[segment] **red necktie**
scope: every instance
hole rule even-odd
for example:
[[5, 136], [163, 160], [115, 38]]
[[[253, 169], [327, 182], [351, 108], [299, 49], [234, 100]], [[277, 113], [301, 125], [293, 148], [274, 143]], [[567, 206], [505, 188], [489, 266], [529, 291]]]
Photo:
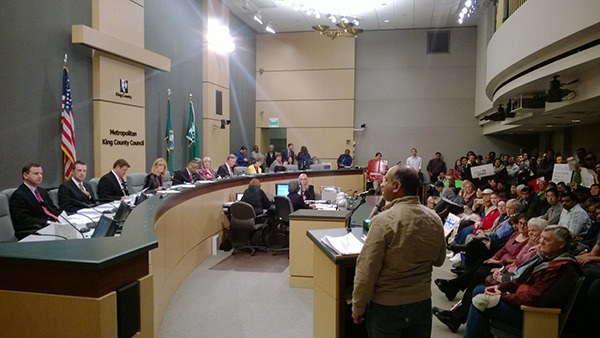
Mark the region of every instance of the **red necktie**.
[[230, 176], [233, 176], [233, 172], [232, 168], [228, 166]]
[[46, 207], [41, 195], [37, 189], [37, 187], [34, 191], [34, 196], [35, 194], [36, 199], [40, 204], [45, 214], [49, 217], [54, 220], [57, 220], [57, 216], [55, 215]]
[[193, 178], [191, 173], [189, 173], [189, 177], [190, 183], [193, 183]]

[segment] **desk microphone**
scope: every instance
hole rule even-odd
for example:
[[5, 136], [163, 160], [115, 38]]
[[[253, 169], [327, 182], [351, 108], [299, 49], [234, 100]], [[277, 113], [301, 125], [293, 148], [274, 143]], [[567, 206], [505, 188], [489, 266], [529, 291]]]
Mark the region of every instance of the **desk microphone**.
[[376, 191], [375, 190], [371, 188], [372, 189], [369, 189], [365, 191], [358, 194], [357, 196], [363, 198], [367, 196], [367, 195], [371, 195], [375, 194]]
[[370, 189], [366, 191], [359, 194], [358, 196], [361, 196], [360, 201], [357, 206], [353, 208], [350, 214], [349, 219], [348, 225], [347, 227], [347, 231], [350, 232], [352, 231], [352, 217], [353, 215], [360, 206], [366, 202], [366, 196], [374, 189]]

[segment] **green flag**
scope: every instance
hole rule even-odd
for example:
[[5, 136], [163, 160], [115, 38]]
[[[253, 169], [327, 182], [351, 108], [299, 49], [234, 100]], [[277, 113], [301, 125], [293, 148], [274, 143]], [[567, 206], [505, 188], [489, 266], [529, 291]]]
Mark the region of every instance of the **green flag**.
[[169, 97], [167, 100], [167, 118], [165, 135], [164, 139], [166, 143], [166, 153], [168, 170], [171, 176], [174, 174], [174, 135], [172, 119], [171, 110], [171, 102]]
[[201, 154], [200, 153], [200, 140], [198, 139], [198, 135], [196, 126], [195, 121], [195, 115], [192, 101], [190, 101], [189, 106], [189, 118], [186, 137], [188, 141], [188, 161], [196, 159], [200, 159]]

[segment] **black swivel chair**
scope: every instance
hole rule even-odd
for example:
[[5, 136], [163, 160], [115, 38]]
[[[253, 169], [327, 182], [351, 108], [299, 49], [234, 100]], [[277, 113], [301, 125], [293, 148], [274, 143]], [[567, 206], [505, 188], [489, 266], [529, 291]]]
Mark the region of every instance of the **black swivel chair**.
[[274, 251], [279, 250], [289, 250], [289, 216], [292, 211], [293, 213], [293, 207], [289, 198], [285, 196], [274, 196], [275, 211], [274, 220], [274, 225], [266, 238], [267, 246]]
[[256, 249], [262, 250], [266, 251], [266, 246], [262, 243], [263, 231], [267, 224], [265, 223], [256, 223], [256, 215], [254, 209], [249, 203], [239, 201], [232, 204], [230, 208], [230, 239], [233, 249], [232, 254], [234, 254], [241, 249], [249, 249], [252, 255], [254, 255]]

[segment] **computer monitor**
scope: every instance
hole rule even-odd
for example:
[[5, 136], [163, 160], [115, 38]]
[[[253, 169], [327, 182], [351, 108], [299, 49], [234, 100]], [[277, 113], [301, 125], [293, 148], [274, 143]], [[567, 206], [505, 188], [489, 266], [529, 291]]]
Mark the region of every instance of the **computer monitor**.
[[95, 230], [91, 237], [93, 238], [104, 237], [110, 237], [114, 236], [116, 232], [118, 227], [118, 223], [103, 214], [100, 219], [97, 223]]
[[241, 201], [242, 197], [243, 197], [244, 193], [236, 193], [236, 201]]
[[276, 184], [275, 187], [277, 196], [287, 196], [289, 193], [289, 185], [287, 184]]
[[132, 209], [125, 201], [121, 201], [121, 202], [113, 218], [114, 222], [120, 222], [125, 221]]

